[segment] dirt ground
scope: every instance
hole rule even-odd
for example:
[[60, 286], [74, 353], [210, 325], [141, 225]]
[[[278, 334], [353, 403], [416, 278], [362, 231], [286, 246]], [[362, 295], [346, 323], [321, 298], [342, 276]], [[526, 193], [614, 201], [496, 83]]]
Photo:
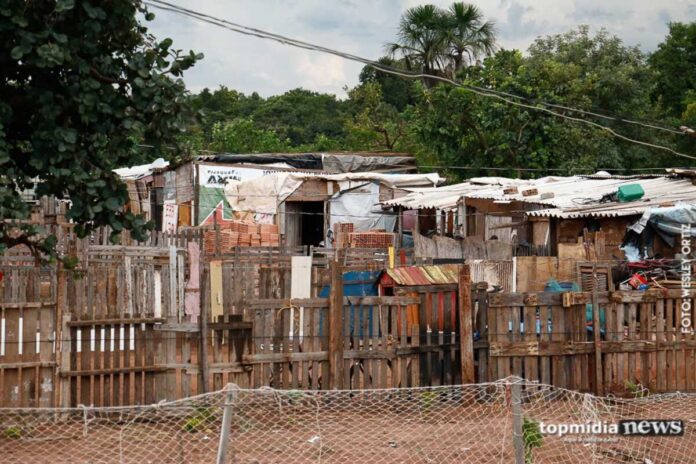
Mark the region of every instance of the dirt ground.
[[[248, 402], [233, 413], [227, 461], [242, 464], [280, 463], [462, 463], [514, 462], [512, 416], [508, 405], [497, 402], [439, 402], [421, 398], [420, 404], [400, 403], [401, 407], [384, 407], [381, 402], [359, 402], [336, 405], [319, 404], [315, 401]], [[21, 463], [214, 463], [218, 447], [221, 413], [217, 410], [198, 421], [193, 409], [175, 414], [118, 418], [63, 417], [49, 421], [3, 419], [0, 440], [0, 463]], [[694, 400], [680, 403], [687, 427], [684, 437], [665, 438], [661, 437], [623, 438], [607, 443], [590, 443], [586, 436], [572, 437], [576, 442], [546, 435], [532, 451], [533, 463], [571, 463], [606, 462], [629, 463], [696, 463], [696, 426], [693, 421], [696, 410]], [[579, 422], [584, 418], [577, 401], [560, 400], [525, 406], [524, 418], [550, 423]], [[647, 418], [663, 417], [667, 410], [664, 404], [650, 405], [627, 412]]]

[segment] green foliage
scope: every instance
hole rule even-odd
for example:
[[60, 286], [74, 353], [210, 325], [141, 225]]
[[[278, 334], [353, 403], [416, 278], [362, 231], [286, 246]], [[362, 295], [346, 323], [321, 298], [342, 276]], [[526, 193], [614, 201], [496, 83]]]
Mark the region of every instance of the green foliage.
[[405, 120], [395, 107], [384, 101], [380, 84], [376, 82], [367, 82], [348, 91], [349, 99], [359, 109], [354, 116], [345, 122], [347, 148], [358, 149], [385, 150], [394, 151], [404, 134], [405, 130]]
[[629, 380], [625, 380], [624, 385], [625, 389], [635, 398], [639, 398], [647, 396], [647, 390], [639, 383], [633, 382]]
[[[654, 100], [663, 113], [667, 123], [676, 127], [686, 126], [696, 130], [696, 21], [686, 24], [677, 22], [669, 24], [669, 34], [650, 58], [650, 64], [657, 74], [652, 96]], [[696, 137], [682, 137], [677, 146], [679, 150], [696, 157]]]
[[217, 420], [214, 409], [210, 407], [200, 406], [195, 408], [195, 414], [186, 421], [183, 426], [183, 430], [190, 433], [194, 433], [204, 431], [213, 423]]
[[240, 118], [227, 122], [218, 122], [213, 126], [212, 131], [211, 149], [222, 152], [235, 153], [257, 153], [286, 152], [290, 150], [290, 143], [286, 140], [281, 140], [275, 132], [270, 130], [258, 128], [252, 119], [248, 118]]
[[[248, 96], [222, 86], [213, 92], [207, 89], [192, 98], [192, 105], [203, 112], [203, 120], [201, 125], [195, 129], [202, 137], [203, 147], [213, 149], [220, 145], [215, 133], [216, 129], [218, 138], [220, 128], [235, 120], [241, 120], [246, 127], [258, 131], [254, 135], [264, 145], [256, 147], [249, 145], [252, 139], [236, 142], [228, 138], [227, 142], [231, 147], [227, 151], [236, 152], [241, 149], [248, 153], [266, 152], [272, 133], [280, 144], [279, 149], [283, 151], [298, 151], [320, 147], [332, 147], [341, 145], [332, 142], [343, 137], [343, 125], [349, 103], [337, 100], [335, 96], [298, 89], [265, 99], [254, 93]], [[321, 150], [326, 148], [315, 148]]]
[[17, 426], [12, 426], [4, 429], [3, 434], [5, 438], [14, 439], [18, 439], [22, 437], [22, 431], [21, 427]]
[[676, 117], [682, 116], [693, 96], [688, 94], [696, 89], [696, 21], [688, 24], [676, 22], [669, 24], [669, 34], [650, 58], [650, 63], [657, 72], [656, 83], [653, 96], [660, 102], [667, 114]]
[[[482, 11], [476, 6], [455, 1], [446, 11], [432, 4], [421, 5], [408, 9], [401, 17], [396, 42], [386, 45], [392, 56], [399, 55], [408, 69], [416, 69], [426, 74], [441, 75], [452, 77], [465, 66], [472, 64], [480, 58], [491, 54], [496, 49], [496, 43], [494, 23], [490, 21], [485, 21]], [[426, 85], [433, 85], [436, 80], [426, 79]]]
[[422, 409], [426, 411], [431, 410], [435, 404], [439, 397], [439, 393], [435, 391], [424, 391], [419, 393], [420, 400]]
[[[383, 96], [384, 102], [394, 107], [400, 112], [404, 111], [408, 106], [416, 103], [413, 81], [408, 79], [381, 71], [369, 66], [365, 66], [360, 72], [359, 79], [360, 84], [377, 83], [380, 87]], [[395, 60], [389, 57], [383, 57], [376, 61], [380, 64], [393, 68], [405, 68], [405, 64], [403, 60]]]
[[540, 425], [538, 421], [525, 417], [524, 416], [522, 429], [525, 457], [525, 464], [533, 464], [533, 449], [543, 446], [543, 436], [540, 429]]
[[147, 161], [137, 145], [141, 140], [153, 145], [171, 144], [174, 137], [186, 128], [192, 118], [181, 75], [203, 56], [174, 49], [170, 38], [158, 42], [136, 18], [142, 13], [148, 21], [154, 18], [139, 1], [121, 0], [106, 2], [63, 0], [55, 2], [30, 2], [11, 0], [0, 5], [0, 174], [0, 247], [24, 243], [37, 251], [53, 255], [55, 242], [41, 238], [37, 231], [23, 224], [13, 226], [5, 222], [27, 219], [29, 211], [18, 192], [35, 186], [37, 196], [51, 195], [72, 200], [67, 217], [75, 222], [77, 235], [84, 236], [97, 226], [108, 225], [114, 230], [113, 240], [124, 230], [130, 230], [136, 239], [143, 239], [151, 226], [143, 218], [123, 210], [128, 198], [126, 187], [111, 170]]
[[[463, 88], [405, 79], [365, 66], [356, 87], [347, 90], [348, 100], [298, 89], [273, 97], [248, 96], [223, 87], [213, 92], [206, 90], [193, 97], [193, 106], [206, 114], [203, 124], [190, 128], [187, 146], [223, 151], [253, 153], [273, 151], [399, 151], [414, 154], [422, 166], [437, 166], [451, 181], [479, 175], [530, 177], [592, 173], [601, 168], [624, 170], [685, 165], [683, 158], [621, 140], [600, 129], [545, 113], [539, 108], [546, 108], [570, 117], [591, 120], [628, 137], [675, 148], [696, 155], [696, 138], [671, 135], [622, 122], [621, 118], [650, 121], [669, 126], [696, 126], [696, 93], [692, 81], [696, 73], [689, 65], [696, 50], [692, 31], [696, 25], [672, 24], [670, 34], [652, 57], [603, 30], [593, 35], [584, 25], [567, 33], [538, 38], [524, 54], [516, 49], [495, 51], [494, 24], [485, 21], [480, 11], [465, 4], [455, 3], [447, 11], [427, 4], [407, 11], [403, 16], [396, 44], [388, 47], [400, 58], [384, 57], [378, 62], [391, 67], [417, 70], [455, 77], [466, 85], [520, 95], [516, 100], [531, 107], [513, 106], [498, 99], [482, 97]], [[565, 109], [571, 107], [608, 115], [612, 120], [582, 114]], [[674, 109], [667, 110], [666, 101], [678, 102]]]
[[[428, 91], [424, 91], [416, 108], [416, 133], [422, 146], [429, 148], [423, 156], [444, 165], [480, 166], [481, 170], [453, 171], [449, 176], [496, 175], [519, 176], [528, 175], [521, 169], [564, 169], [566, 173], [592, 172], [600, 168], [628, 169], [633, 167], [662, 166], [681, 162], [636, 145], [620, 141], [603, 131], [553, 116], [534, 109], [510, 105], [499, 100], [477, 96], [466, 89], [438, 86]], [[620, 40], [603, 31], [592, 37], [585, 27], [565, 34], [538, 39], [530, 48], [528, 58], [517, 51], [501, 50], [478, 66], [465, 69], [460, 75], [465, 84], [522, 95], [532, 107], [541, 101], [593, 111], [601, 108], [619, 116], [641, 119], [657, 118], [648, 94], [654, 73], [647, 65], [645, 57], [638, 49], [623, 46]], [[626, 135], [650, 141], [657, 137], [654, 133], [609, 120], [599, 120], [604, 124]], [[486, 171], [483, 166], [505, 167], [509, 170]]]

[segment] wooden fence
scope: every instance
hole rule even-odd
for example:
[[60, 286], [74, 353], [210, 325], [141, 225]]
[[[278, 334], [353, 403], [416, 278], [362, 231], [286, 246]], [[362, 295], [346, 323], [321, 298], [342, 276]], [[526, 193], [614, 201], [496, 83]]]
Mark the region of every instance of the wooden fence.
[[[439, 385], [492, 380], [512, 375], [581, 391], [629, 393], [641, 384], [653, 392], [696, 391], [696, 341], [690, 309], [693, 300], [676, 290], [651, 290], [643, 292], [488, 293], [486, 283], [471, 284], [467, 266], [463, 268], [459, 284], [397, 288], [394, 296], [344, 297], [342, 272], [355, 269], [333, 261], [312, 270], [313, 298], [289, 300], [289, 255], [221, 257], [222, 300], [211, 289], [212, 264], [204, 261], [196, 267], [184, 249], [177, 247], [111, 247], [91, 245], [83, 254], [82, 269], [56, 271], [55, 267], [37, 267], [30, 259], [14, 256], [0, 262], [0, 405], [13, 407], [142, 404], [185, 397], [216, 389], [231, 381], [245, 387], [349, 389]], [[329, 298], [319, 298], [317, 289], [330, 286]]]
[[[476, 293], [475, 304], [478, 309], [474, 324], [481, 335], [480, 340], [474, 342], [478, 367], [478, 381], [484, 381], [514, 375], [575, 390], [603, 393], [633, 394], [643, 386], [651, 392], [696, 391], [696, 340], [691, 309], [693, 302], [691, 295], [683, 296], [681, 290], [655, 289], [642, 292], [593, 292], [552, 293], [548, 292], [496, 294]], [[598, 326], [600, 330], [598, 334], [592, 329]]]
[[[192, 267], [185, 250], [175, 247], [117, 247], [91, 246], [84, 254], [80, 269], [56, 271], [55, 267], [36, 267], [16, 260], [0, 266], [0, 308], [3, 314], [0, 329], [0, 406], [13, 407], [144, 404], [203, 393], [232, 382], [244, 387], [304, 388], [374, 388], [434, 385], [459, 382], [459, 317], [456, 306], [447, 309], [445, 325], [433, 332], [426, 321], [443, 320], [442, 309], [437, 306], [416, 309], [416, 313], [432, 313], [422, 320], [409, 319], [409, 310], [420, 307], [421, 299], [408, 296], [376, 297], [343, 297], [343, 268], [336, 263], [316, 274], [315, 287], [329, 285], [331, 297], [291, 300], [270, 276], [273, 265], [283, 270], [282, 259], [268, 263], [265, 257], [238, 258], [236, 270], [222, 266], [224, 285], [234, 294], [219, 314], [213, 314], [208, 263]], [[201, 315], [190, 314], [186, 300], [194, 295]], [[191, 288], [193, 272], [199, 272], [199, 287]]]

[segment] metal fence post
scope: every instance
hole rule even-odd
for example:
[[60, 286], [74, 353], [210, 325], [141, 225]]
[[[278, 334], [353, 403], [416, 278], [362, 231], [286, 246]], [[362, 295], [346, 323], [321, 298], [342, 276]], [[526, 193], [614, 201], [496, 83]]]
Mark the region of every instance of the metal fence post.
[[525, 464], [525, 449], [523, 431], [523, 416], [521, 394], [521, 379], [513, 379], [511, 386], [511, 398], [512, 412], [513, 434], [513, 442], [515, 458], [515, 464]]
[[237, 386], [234, 384], [230, 383], [225, 386], [226, 393], [221, 427], [219, 444], [216, 463], [219, 464], [224, 464], [227, 452], [229, 440], [232, 417], [233, 409], [233, 404], [235, 399]]

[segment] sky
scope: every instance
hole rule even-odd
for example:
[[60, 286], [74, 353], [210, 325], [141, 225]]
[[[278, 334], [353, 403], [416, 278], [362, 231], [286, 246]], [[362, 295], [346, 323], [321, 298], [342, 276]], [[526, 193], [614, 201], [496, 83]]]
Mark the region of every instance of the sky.
[[[205, 58], [185, 74], [186, 86], [194, 92], [223, 85], [249, 94], [255, 91], [265, 97], [277, 95], [298, 87], [345, 97], [344, 87], [356, 86], [362, 65], [335, 56], [289, 47], [267, 40], [245, 36], [173, 13], [152, 8], [157, 17], [147, 25], [157, 38], [172, 37], [176, 48], [204, 53]], [[394, 41], [400, 16], [406, 9], [428, 1], [400, 0], [169, 0], [180, 6], [238, 23], [373, 59], [384, 55], [385, 43]], [[500, 47], [525, 50], [537, 37], [566, 32], [581, 24], [587, 24], [593, 32], [603, 28], [618, 36], [628, 45], [636, 45], [645, 51], [653, 51], [666, 35], [669, 21], [689, 22], [696, 20], [696, 0], [499, 0], [477, 1], [468, 1], [478, 6], [488, 18], [496, 22]], [[435, 4], [446, 8], [452, 1], [429, 0]]]

